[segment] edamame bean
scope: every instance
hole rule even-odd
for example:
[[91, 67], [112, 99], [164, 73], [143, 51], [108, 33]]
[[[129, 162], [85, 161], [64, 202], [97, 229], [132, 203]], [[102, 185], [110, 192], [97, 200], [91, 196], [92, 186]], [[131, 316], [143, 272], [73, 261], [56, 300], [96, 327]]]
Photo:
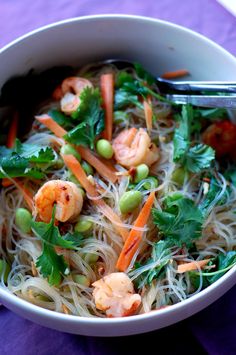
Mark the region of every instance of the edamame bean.
[[3, 279], [6, 284], [7, 280], [7, 279], [10, 272], [10, 267], [8, 263], [5, 260], [1, 259], [0, 260], [0, 276], [1, 278], [3, 273]]
[[125, 192], [120, 199], [119, 203], [120, 211], [124, 214], [129, 213], [133, 211], [141, 204], [142, 200], [142, 195], [140, 191], [130, 190], [132, 191]]
[[73, 277], [74, 282], [82, 285], [86, 287], [89, 287], [90, 285], [90, 281], [85, 275], [81, 274], [75, 274], [71, 277]]
[[158, 185], [158, 181], [156, 177], [151, 177], [153, 176], [149, 177], [148, 176], [148, 181], [146, 181], [143, 185], [144, 189], [148, 190], [156, 188]]
[[188, 176], [188, 174], [184, 168], [180, 167], [176, 168], [172, 174], [172, 181], [176, 183], [181, 186], [182, 185], [183, 185], [185, 178], [189, 177]]
[[81, 165], [83, 169], [87, 175], [93, 175], [93, 170], [92, 166], [85, 161], [83, 161], [82, 160]]
[[149, 173], [149, 167], [145, 164], [141, 164], [136, 167], [135, 177], [134, 175], [134, 181], [135, 183], [139, 183], [139, 182], [147, 177]]
[[97, 262], [99, 258], [100, 257], [96, 254], [92, 253], [86, 253], [84, 257], [84, 260], [89, 264], [93, 264]]
[[30, 212], [27, 209], [23, 208], [17, 208], [15, 216], [15, 222], [19, 229], [24, 233], [29, 233], [31, 230], [32, 216]]
[[107, 159], [111, 159], [113, 155], [113, 150], [112, 146], [108, 140], [104, 139], [101, 139], [97, 141], [96, 145], [96, 149], [99, 155], [104, 158]]
[[74, 228], [75, 231], [81, 233], [87, 232], [91, 229], [93, 225], [92, 221], [87, 218], [80, 218], [76, 224]]
[[74, 147], [70, 144], [67, 143], [63, 145], [60, 151], [60, 153], [66, 155], [70, 155], [70, 154], [74, 156], [77, 160], [81, 161], [81, 157], [80, 155]]

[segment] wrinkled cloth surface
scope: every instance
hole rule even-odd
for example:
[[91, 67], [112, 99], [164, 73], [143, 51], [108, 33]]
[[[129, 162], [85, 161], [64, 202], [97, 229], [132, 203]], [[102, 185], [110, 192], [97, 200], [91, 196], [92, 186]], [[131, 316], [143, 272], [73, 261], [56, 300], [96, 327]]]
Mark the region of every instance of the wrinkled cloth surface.
[[[141, 335], [118, 338], [104, 338], [88, 337], [66, 334], [42, 327], [17, 316], [2, 306], [0, 308], [0, 355], [9, 354], [20, 355], [42, 354], [46, 355], [57, 354], [70, 355], [77, 354], [81, 355], [134, 354], [142, 354], [141, 347], [145, 348], [148, 354], [198, 354], [227, 355], [236, 354], [236, 285], [219, 300], [201, 312], [179, 323], [164, 329]], [[39, 27], [62, 19], [93, 14], [116, 13], [143, 15], [166, 20], [182, 25], [206, 35], [235, 55], [236, 51], [236, 19], [214, 0], [80, 0], [58, 0], [54, 1], [46, 0], [0, 0], [0, 48], [19, 36]]]

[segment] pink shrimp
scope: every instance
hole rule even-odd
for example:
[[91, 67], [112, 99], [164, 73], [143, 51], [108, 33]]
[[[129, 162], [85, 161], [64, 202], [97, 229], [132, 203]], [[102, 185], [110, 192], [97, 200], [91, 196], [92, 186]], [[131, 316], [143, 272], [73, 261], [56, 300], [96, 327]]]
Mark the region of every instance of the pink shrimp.
[[131, 315], [135, 313], [139, 306], [141, 302], [141, 296], [134, 293], [134, 288], [132, 282], [126, 274], [122, 272], [118, 272], [116, 273], [112, 273], [93, 283], [92, 285], [94, 288], [93, 295], [95, 300], [96, 308], [106, 312], [107, 317], [123, 317]]
[[123, 130], [114, 140], [112, 144], [116, 161], [121, 165], [128, 168], [144, 163], [150, 166], [158, 160], [160, 156], [159, 150], [154, 143], [152, 143], [150, 138], [147, 132], [142, 128], [137, 129], [133, 127], [133, 128]]

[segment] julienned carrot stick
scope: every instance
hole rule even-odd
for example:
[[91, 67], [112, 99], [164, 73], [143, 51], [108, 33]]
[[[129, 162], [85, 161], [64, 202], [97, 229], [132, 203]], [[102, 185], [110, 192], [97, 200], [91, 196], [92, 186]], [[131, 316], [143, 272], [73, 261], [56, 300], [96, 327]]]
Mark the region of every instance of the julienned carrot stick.
[[153, 113], [151, 103], [151, 99], [149, 96], [147, 99], [143, 101], [145, 117], [147, 130], [150, 132], [152, 128], [152, 119]]
[[128, 233], [126, 229], [122, 226], [123, 224], [118, 215], [100, 198], [98, 193], [95, 187], [91, 184], [86, 175], [78, 160], [72, 155], [62, 155], [62, 157], [64, 161], [67, 166], [72, 172], [84, 188], [90, 197], [94, 198], [96, 198], [92, 200], [93, 203], [98, 206], [100, 210], [112, 223], [117, 232], [121, 235], [124, 241], [125, 241], [128, 236]]
[[34, 206], [33, 197], [32, 193], [20, 182], [15, 178], [16, 179], [13, 179], [16, 186], [21, 192], [24, 198], [24, 199], [31, 211], [33, 211]]
[[190, 271], [197, 270], [200, 268], [202, 268], [208, 264], [210, 260], [208, 259], [203, 259], [205, 260], [201, 260], [192, 262], [185, 263], [180, 265], [178, 265], [177, 271], [178, 273], [182, 273]]
[[8, 133], [6, 146], [9, 148], [13, 148], [14, 146], [17, 135], [18, 125], [18, 118], [19, 120], [18, 114], [19, 113], [15, 112], [13, 119], [11, 123], [10, 128]]
[[149, 196], [143, 207], [140, 212], [131, 230], [122, 250], [117, 262], [116, 267], [119, 271], [126, 271], [126, 270], [129, 266], [132, 259], [140, 244], [142, 240], [142, 236], [143, 232], [141, 231], [136, 230], [136, 228], [143, 228], [146, 224], [149, 218], [154, 201], [155, 196], [155, 192], [152, 192]]
[[[81, 147], [76, 147], [77, 151], [80, 153], [81, 157], [94, 167], [98, 172], [99, 174], [114, 183], [117, 179], [116, 173], [112, 171], [108, 166], [103, 163], [87, 148], [80, 146]], [[59, 138], [63, 138], [63, 136], [67, 134], [67, 131], [65, 130], [47, 114], [42, 115], [34, 117], [39, 121], [39, 122], [43, 124], [50, 130]]]
[[81, 146], [76, 148], [77, 150], [80, 154], [83, 160], [84, 159], [85, 160], [97, 170], [99, 174], [103, 176], [112, 182], [116, 182], [117, 178], [118, 178], [115, 173], [116, 171], [115, 169], [114, 172], [111, 168], [99, 159], [87, 148]]
[[162, 78], [167, 79], [172, 79], [179, 78], [185, 76], [187, 76], [189, 73], [189, 71], [185, 69], [181, 69], [179, 70], [173, 71], [164, 73], [162, 76]]
[[[15, 143], [15, 141], [17, 136], [18, 124], [19, 117], [17, 112], [14, 113], [13, 119], [11, 123], [10, 128], [8, 133], [6, 146], [9, 148], [13, 148]], [[2, 181], [2, 186], [5, 187], [11, 186], [13, 183], [10, 179], [6, 178], [3, 178]]]
[[38, 121], [44, 125], [56, 135], [57, 137], [62, 138], [63, 138], [63, 136], [67, 134], [67, 131], [56, 122], [48, 115], [46, 114], [42, 114], [44, 115], [36, 116], [35, 117]]
[[103, 133], [103, 137], [108, 140], [111, 141], [112, 137], [113, 117], [113, 111], [114, 91], [114, 75], [111, 73], [107, 73], [109, 74], [105, 74], [101, 75], [100, 81], [101, 89], [101, 95], [103, 100], [103, 104], [105, 111], [105, 129]]

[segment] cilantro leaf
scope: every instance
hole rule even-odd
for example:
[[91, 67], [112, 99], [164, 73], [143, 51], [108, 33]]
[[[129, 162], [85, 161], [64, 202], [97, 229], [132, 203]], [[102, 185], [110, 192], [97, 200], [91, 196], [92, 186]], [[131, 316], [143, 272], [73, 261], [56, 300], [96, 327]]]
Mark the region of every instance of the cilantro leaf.
[[130, 276], [134, 276], [136, 274], [140, 275], [134, 280], [138, 288], [142, 288], [146, 284], [151, 284], [154, 279], [161, 277], [165, 269], [165, 266], [169, 263], [170, 259], [170, 250], [167, 241], [161, 240], [153, 244], [151, 256], [144, 264], [138, 264], [135, 269], [130, 272]]
[[193, 111], [191, 105], [187, 105], [182, 107], [182, 114], [183, 115], [179, 116], [180, 120], [179, 128], [176, 129], [174, 135], [173, 144], [174, 142], [174, 161], [177, 162], [183, 157], [189, 147], [190, 143], [189, 141], [190, 135], [190, 126], [192, 119], [193, 115]]
[[236, 251], [228, 251], [226, 254], [222, 253], [220, 253], [214, 261], [213, 263], [217, 265], [217, 271], [213, 272], [209, 272], [209, 276], [207, 276], [207, 274], [208, 273], [204, 273], [204, 276], [206, 276], [209, 283], [211, 284], [218, 280], [223, 274], [236, 264]]
[[[54, 247], [57, 246], [67, 249], [75, 249], [77, 243], [78, 246], [79, 239], [77, 242], [75, 236], [70, 235], [72, 234], [68, 234], [63, 238], [60, 234], [58, 227], [54, 225], [55, 215], [55, 209], [54, 207], [51, 221], [49, 223], [39, 222], [32, 221], [32, 229], [36, 236], [37, 236], [42, 240], [43, 244], [43, 251], [41, 255], [37, 258], [36, 266], [40, 268], [40, 272], [45, 278], [49, 276], [49, 283], [52, 285], [58, 285], [61, 280], [61, 274], [65, 274], [68, 267], [63, 257], [57, 254]], [[81, 237], [80, 240], [81, 243]]]
[[49, 277], [48, 278], [49, 284], [52, 285], [59, 285], [61, 281], [61, 274], [65, 274], [66, 271], [68, 267], [63, 257], [63, 256], [56, 254], [54, 248], [49, 245], [44, 243], [43, 247], [43, 251], [41, 255], [42, 256], [39, 256], [36, 263], [36, 267], [40, 267], [40, 272], [43, 276], [45, 278]]
[[7, 176], [12, 177], [29, 177], [39, 179], [41, 179], [45, 176], [42, 170], [38, 168], [33, 164], [47, 163], [54, 160], [55, 154], [52, 148], [48, 147], [44, 147], [34, 144], [21, 143], [17, 138], [14, 149], [9, 149], [3, 146], [0, 147], [0, 179]]
[[44, 147], [34, 144], [21, 143], [20, 140], [16, 139], [14, 150], [17, 154], [23, 158], [28, 159], [29, 162], [38, 163], [47, 163], [52, 161], [55, 157], [54, 152], [52, 148], [48, 146]]
[[211, 177], [209, 189], [208, 191], [198, 206], [200, 208], [204, 215], [208, 215], [214, 206], [224, 204], [227, 198], [227, 188], [225, 192], [222, 194], [222, 187], [223, 189], [222, 183], [219, 182], [216, 178], [217, 177]]
[[[29, 160], [13, 152], [13, 153], [9, 150], [4, 149], [2, 150], [0, 146], [0, 178], [3, 178], [7, 176], [12, 177], [29, 177], [39, 179], [43, 178], [44, 176], [43, 171], [42, 173], [39, 169], [31, 168], [30, 165]], [[5, 151], [6, 155], [1, 154]]]
[[141, 64], [136, 62], [135, 64], [134, 62], [134, 67], [137, 74], [140, 79], [144, 80], [147, 84], [151, 85], [155, 83], [155, 79], [154, 76], [144, 69], [142, 65]]
[[188, 105], [183, 105], [181, 116], [178, 115], [179, 121], [180, 119], [179, 127], [175, 130], [173, 142], [174, 142], [174, 151], [173, 158], [174, 162], [178, 162], [185, 168], [189, 171], [195, 173], [199, 173], [203, 170], [210, 167], [212, 162], [215, 158], [215, 151], [210, 147], [206, 145], [201, 143], [191, 147], [190, 143], [191, 126], [194, 119], [194, 112], [192, 106]]
[[198, 173], [202, 171], [202, 170], [210, 167], [211, 166], [211, 162], [215, 159], [215, 152], [210, 146], [203, 144], [199, 144], [190, 148], [186, 154], [184, 162], [184, 164], [187, 170], [194, 173]]
[[72, 118], [80, 121], [80, 123], [66, 134], [64, 137], [68, 142], [73, 143], [79, 145], [88, 146], [92, 149], [94, 148], [95, 140], [100, 133], [104, 130], [104, 112], [101, 106], [101, 98], [100, 93], [98, 89], [94, 89], [87, 87], [82, 92], [80, 96], [81, 102], [76, 112], [73, 113]]
[[173, 246], [181, 246], [184, 244], [188, 247], [192, 245], [193, 241], [201, 237], [202, 226], [203, 220], [203, 215], [200, 209], [196, 206], [195, 206], [193, 201], [178, 194], [173, 194], [172, 196], [168, 196], [164, 201], [164, 206], [162, 212], [154, 208], [152, 211], [154, 224], [156, 224], [160, 232], [167, 241]]
[[115, 91], [114, 104], [114, 108], [115, 110], [119, 110], [125, 108], [125, 107], [130, 105], [140, 107], [138, 108], [143, 109], [143, 105], [139, 102], [138, 96], [136, 94], [132, 94], [127, 91], [123, 89], [119, 89]]

